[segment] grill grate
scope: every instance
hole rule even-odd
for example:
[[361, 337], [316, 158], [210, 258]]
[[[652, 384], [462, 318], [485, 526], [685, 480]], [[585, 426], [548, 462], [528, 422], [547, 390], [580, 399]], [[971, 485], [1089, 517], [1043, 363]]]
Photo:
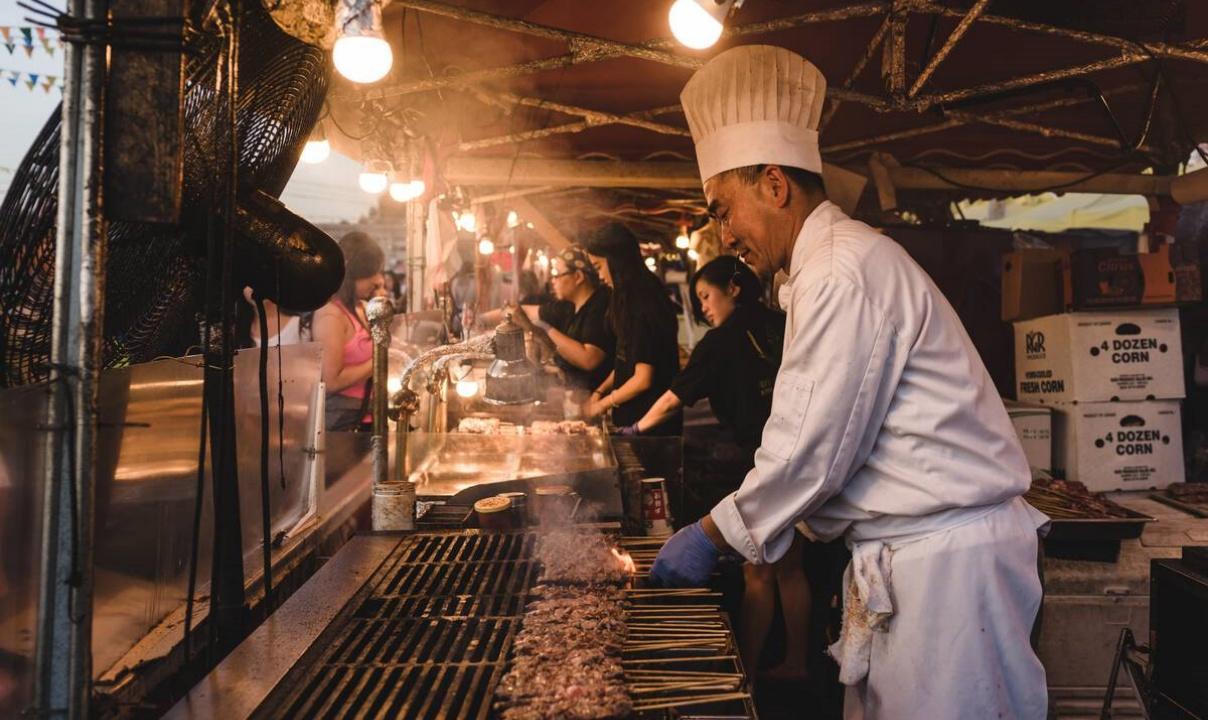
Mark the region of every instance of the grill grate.
[[[538, 564], [532, 557], [537, 535], [533, 533], [480, 534], [475, 531], [421, 533], [404, 538], [368, 584], [372, 590], [326, 644], [318, 661], [289, 676], [283, 701], [264, 716], [280, 718], [395, 718], [480, 720], [491, 717], [494, 690], [505, 672], [511, 645], [521, 625], [528, 594], [538, 577]], [[631, 623], [675, 624], [687, 616], [724, 629], [724, 636], [690, 643], [672, 635], [667, 643], [643, 646], [640, 629], [625, 653], [625, 665], [639, 683], [668, 672], [722, 674], [744, 678], [724, 616], [707, 592], [695, 590], [670, 591], [633, 590]], [[732, 699], [676, 710], [677, 717], [756, 717], [748, 696]], [[648, 541], [632, 540], [621, 543], [639, 556]], [[665, 711], [641, 713], [641, 717], [665, 717]]]
[[480, 719], [489, 717], [495, 685], [503, 675], [511, 643], [520, 626], [527, 595], [537, 576], [537, 563], [531, 559], [535, 534], [479, 534], [473, 531], [414, 535], [404, 539], [369, 584], [373, 589], [329, 643], [321, 659], [308, 670], [272, 718], [355, 718]]

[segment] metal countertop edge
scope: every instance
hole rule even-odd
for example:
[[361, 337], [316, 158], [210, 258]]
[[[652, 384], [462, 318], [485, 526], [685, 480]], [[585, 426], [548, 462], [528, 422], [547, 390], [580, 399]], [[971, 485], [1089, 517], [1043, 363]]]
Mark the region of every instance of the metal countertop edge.
[[163, 717], [169, 720], [233, 720], [251, 717], [333, 621], [337, 618], [404, 538], [397, 534], [366, 534], [355, 536], [309, 580], [167, 713]]

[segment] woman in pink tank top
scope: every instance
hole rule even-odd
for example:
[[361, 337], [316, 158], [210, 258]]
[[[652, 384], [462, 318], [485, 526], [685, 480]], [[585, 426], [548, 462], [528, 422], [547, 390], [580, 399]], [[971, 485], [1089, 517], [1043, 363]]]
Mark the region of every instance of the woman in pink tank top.
[[365, 302], [384, 288], [384, 255], [379, 245], [365, 233], [353, 232], [345, 235], [339, 242], [345, 258], [345, 277], [340, 289], [328, 304], [316, 312], [314, 323], [314, 338], [323, 345], [323, 377], [326, 388], [326, 426], [329, 431], [354, 430], [371, 421], [368, 409], [372, 368], [372, 342], [367, 325]]

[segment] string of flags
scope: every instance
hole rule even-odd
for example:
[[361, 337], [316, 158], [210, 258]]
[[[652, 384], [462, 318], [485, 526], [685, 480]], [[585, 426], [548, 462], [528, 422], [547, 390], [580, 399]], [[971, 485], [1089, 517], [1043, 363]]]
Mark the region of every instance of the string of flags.
[[0, 68], [0, 88], [4, 82], [13, 87], [18, 87], [22, 86], [31, 91], [41, 87], [45, 93], [50, 93], [52, 88], [58, 88], [61, 92], [64, 86], [61, 76], [41, 73], [31, 73], [22, 71]]
[[44, 52], [53, 57], [57, 49], [63, 48], [63, 40], [59, 34], [47, 31], [45, 27], [7, 26], [0, 26], [0, 38], [3, 46], [11, 56], [20, 48], [24, 51], [27, 58], [32, 57], [36, 47], [40, 46]]

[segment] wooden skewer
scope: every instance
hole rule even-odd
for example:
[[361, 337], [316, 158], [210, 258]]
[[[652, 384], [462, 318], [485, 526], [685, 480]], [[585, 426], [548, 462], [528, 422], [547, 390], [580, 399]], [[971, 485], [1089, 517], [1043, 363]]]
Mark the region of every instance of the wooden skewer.
[[736, 692], [672, 700], [640, 704], [635, 703], [633, 709], [637, 712], [670, 708], [688, 705], [704, 704], [714, 702], [721, 702], [733, 700], [744, 700], [750, 697], [748, 693]]
[[658, 643], [647, 645], [628, 647], [623, 650], [627, 653], [634, 653], [686, 649], [706, 649], [713, 648], [718, 650], [722, 650], [726, 647], [727, 643], [705, 642], [694, 642], [681, 641], [677, 642]]
[[727, 655], [716, 655], [700, 656], [665, 658], [652, 658], [640, 659], [632, 658], [623, 660], [622, 663], [627, 672], [635, 666], [663, 665], [677, 663], [688, 663], [710, 661], [730, 661], [737, 660], [737, 656], [732, 654]]
[[688, 690], [699, 691], [732, 691], [738, 689], [738, 682], [719, 684], [713, 681], [705, 681], [703, 682], [677, 682], [637, 686], [632, 686], [628, 688], [630, 695], [637, 695], [676, 692]]
[[715, 673], [700, 671], [670, 670], [663, 669], [654, 669], [650, 670], [629, 670], [625, 671], [626, 678], [634, 678], [644, 681], [648, 679], [704, 679], [727, 680], [740, 680], [744, 677], [739, 673]]

